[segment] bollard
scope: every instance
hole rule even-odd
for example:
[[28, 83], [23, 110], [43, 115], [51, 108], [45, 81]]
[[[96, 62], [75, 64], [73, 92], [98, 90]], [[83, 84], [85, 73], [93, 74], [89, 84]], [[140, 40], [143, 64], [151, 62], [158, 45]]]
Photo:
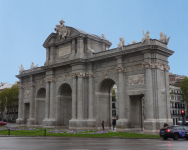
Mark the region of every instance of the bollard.
[[10, 135], [10, 129], [8, 129], [8, 135]]
[[46, 129], [44, 129], [44, 135], [46, 138]]

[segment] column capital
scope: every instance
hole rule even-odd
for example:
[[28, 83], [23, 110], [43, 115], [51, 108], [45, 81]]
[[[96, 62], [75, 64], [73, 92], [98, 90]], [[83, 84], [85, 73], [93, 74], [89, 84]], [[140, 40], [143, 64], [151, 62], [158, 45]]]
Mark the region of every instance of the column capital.
[[33, 82], [29, 82], [29, 87], [34, 87], [35, 85], [35, 83]]
[[82, 78], [85, 77], [85, 73], [77, 72], [76, 75], [78, 78]]
[[73, 78], [76, 78], [76, 73], [72, 73], [69, 75]]
[[156, 68], [157, 69], [169, 71], [170, 70], [170, 66], [165, 64], [163, 64], [159, 62], [142, 62], [142, 66], [147, 69], [152, 69]]
[[123, 67], [117, 67], [115, 68], [116, 72], [120, 73], [121, 72], [125, 72], [125, 68]]
[[46, 78], [43, 80], [47, 83], [48, 82], [56, 82], [56, 78], [54, 77], [48, 77], [50, 78]]
[[24, 89], [24, 85], [19, 83], [18, 86], [19, 89]]
[[86, 75], [86, 77], [92, 78], [96, 76], [93, 75], [95, 74], [91, 72], [87, 72]]

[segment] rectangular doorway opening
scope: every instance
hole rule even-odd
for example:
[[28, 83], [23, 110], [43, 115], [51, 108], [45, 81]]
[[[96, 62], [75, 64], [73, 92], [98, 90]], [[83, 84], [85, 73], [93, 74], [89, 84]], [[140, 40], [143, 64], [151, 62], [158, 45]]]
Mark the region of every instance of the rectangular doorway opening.
[[24, 118], [24, 122], [27, 123], [27, 119], [29, 119], [30, 105], [30, 103], [25, 103], [25, 107], [24, 112], [25, 110], [24, 114], [25, 114]]
[[143, 128], [143, 120], [142, 105], [142, 97], [140, 95], [136, 95], [134, 96], [130, 96], [130, 128], [132, 128], [136, 130], [142, 130]]

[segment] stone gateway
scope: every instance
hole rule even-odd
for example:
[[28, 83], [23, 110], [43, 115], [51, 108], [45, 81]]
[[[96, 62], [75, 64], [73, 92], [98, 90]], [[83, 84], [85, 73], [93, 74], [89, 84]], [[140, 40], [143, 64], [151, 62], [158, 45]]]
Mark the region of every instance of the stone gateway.
[[[141, 130], [156, 131], [163, 126], [164, 123], [172, 124], [170, 112], [169, 85], [168, 73], [169, 69], [168, 62], [168, 57], [175, 53], [167, 48], [167, 42], [160, 41], [149, 37], [149, 31], [147, 31], [144, 38], [141, 42], [125, 45], [125, 40], [120, 38], [121, 45], [114, 49], [109, 49], [112, 43], [105, 38], [104, 34], [100, 37], [72, 27], [65, 26], [62, 19], [59, 26], [57, 24], [55, 29], [57, 33], [51, 33], [45, 41], [43, 45], [46, 50], [46, 60], [43, 67], [34, 66], [29, 70], [24, 70], [23, 65], [18, 76], [15, 76], [19, 78], [19, 113], [16, 121], [19, 125], [51, 127], [65, 126], [71, 129], [93, 129], [102, 128], [101, 124], [103, 120], [105, 128], [112, 127], [112, 122], [115, 118], [118, 131], [131, 130], [129, 129]], [[115, 92], [112, 88], [116, 86], [116, 96], [114, 97]]]

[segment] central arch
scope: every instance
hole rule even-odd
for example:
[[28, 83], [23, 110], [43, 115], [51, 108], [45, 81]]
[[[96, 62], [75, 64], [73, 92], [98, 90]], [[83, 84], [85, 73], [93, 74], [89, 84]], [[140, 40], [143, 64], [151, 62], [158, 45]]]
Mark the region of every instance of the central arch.
[[109, 127], [110, 128], [112, 124], [112, 118], [113, 120], [112, 115], [113, 117], [112, 110], [112, 89], [115, 84], [114, 80], [110, 79], [105, 79], [100, 83], [99, 87], [98, 108], [98, 116], [101, 116], [98, 119], [98, 126], [100, 127], [103, 120], [104, 122], [105, 127]]
[[69, 84], [65, 83], [61, 85], [58, 92], [60, 103], [59, 101], [59, 106], [56, 107], [59, 107], [59, 114], [60, 112], [58, 119], [58, 125], [61, 126], [69, 126], [69, 120], [71, 120], [72, 116], [72, 90]]

